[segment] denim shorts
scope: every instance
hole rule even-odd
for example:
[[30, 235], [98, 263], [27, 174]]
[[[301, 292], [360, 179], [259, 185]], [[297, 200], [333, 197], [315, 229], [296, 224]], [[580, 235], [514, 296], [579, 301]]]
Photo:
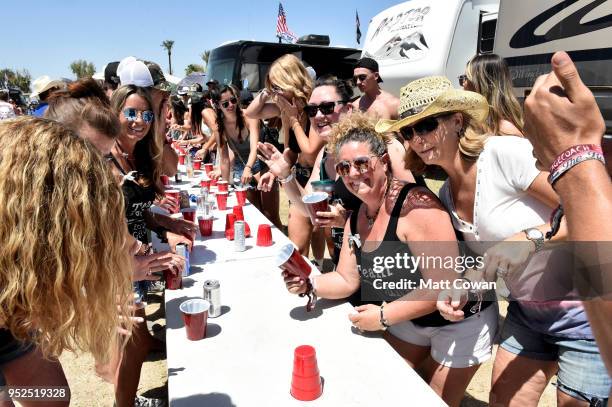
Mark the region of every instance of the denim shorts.
[[[235, 159], [234, 161], [233, 170], [233, 176], [232, 174], [233, 179], [239, 179], [242, 177], [245, 167], [245, 165], [239, 159]], [[258, 173], [262, 170], [262, 164], [261, 162], [258, 158], [253, 165], [251, 169], [251, 173], [254, 175]]]
[[558, 361], [557, 386], [559, 390], [578, 400], [589, 401], [594, 398], [598, 398], [607, 402], [611, 386], [611, 381], [595, 341], [584, 339], [571, 339], [543, 334], [535, 331], [513, 318], [508, 314], [501, 333], [500, 346], [508, 352], [532, 359], [550, 361]]

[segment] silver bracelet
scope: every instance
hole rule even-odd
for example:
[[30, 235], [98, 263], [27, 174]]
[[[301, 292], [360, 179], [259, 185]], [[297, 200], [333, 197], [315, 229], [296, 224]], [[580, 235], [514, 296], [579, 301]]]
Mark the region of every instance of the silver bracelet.
[[282, 178], [278, 177], [278, 180], [283, 184], [285, 184], [291, 181], [295, 178], [295, 175], [293, 171], [285, 178]]

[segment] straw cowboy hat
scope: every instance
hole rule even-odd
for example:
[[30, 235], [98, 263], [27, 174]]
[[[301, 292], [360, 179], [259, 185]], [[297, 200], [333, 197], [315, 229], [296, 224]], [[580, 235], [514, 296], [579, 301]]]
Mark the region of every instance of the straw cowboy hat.
[[57, 80], [51, 80], [50, 76], [45, 75], [38, 78], [34, 81], [32, 85], [33, 89], [33, 92], [30, 97], [34, 97], [40, 95], [40, 94], [53, 88], [64, 88], [64, 82]]
[[399, 120], [379, 120], [375, 128], [377, 132], [382, 133], [398, 131], [402, 127], [411, 125], [426, 117], [446, 112], [464, 112], [477, 122], [483, 122], [487, 117], [489, 108], [486, 99], [481, 95], [477, 93], [453, 88], [451, 82], [444, 76], [430, 76], [410, 82], [400, 90]]

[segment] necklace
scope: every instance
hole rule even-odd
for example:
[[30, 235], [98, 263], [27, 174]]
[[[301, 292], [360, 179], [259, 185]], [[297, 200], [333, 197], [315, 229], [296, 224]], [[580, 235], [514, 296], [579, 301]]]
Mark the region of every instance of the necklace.
[[134, 162], [135, 160], [135, 158], [133, 154], [130, 154], [126, 152], [125, 151], [122, 147], [118, 141], [116, 141], [115, 145], [116, 145], [122, 157], [130, 163]]
[[371, 229], [379, 213], [381, 208], [384, 204], [387, 194], [389, 190], [390, 184], [389, 178], [387, 178], [387, 186], [383, 195], [381, 201], [377, 207], [375, 213], [371, 218], [368, 214], [367, 207], [366, 205], [365, 211], [365, 215], [368, 222], [368, 228]]

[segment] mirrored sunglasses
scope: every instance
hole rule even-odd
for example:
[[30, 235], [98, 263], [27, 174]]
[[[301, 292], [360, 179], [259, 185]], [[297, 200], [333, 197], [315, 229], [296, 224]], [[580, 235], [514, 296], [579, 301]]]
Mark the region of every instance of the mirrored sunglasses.
[[357, 157], [351, 161], [347, 160], [343, 160], [337, 163], [335, 167], [337, 173], [341, 176], [345, 177], [349, 175], [351, 167], [352, 166], [361, 174], [365, 173], [369, 170], [370, 166], [371, 158], [376, 158], [376, 155], [372, 155], [370, 156], [365, 156]]
[[154, 115], [153, 111], [149, 110], [141, 111], [134, 108], [127, 108], [123, 110], [124, 117], [130, 122], [134, 122], [140, 118], [144, 121], [143, 122], [148, 124], [154, 122]]
[[322, 115], [329, 115], [333, 113], [334, 109], [337, 104], [345, 104], [345, 101], [337, 101], [333, 102], [323, 102], [318, 105], [310, 104], [306, 105], [303, 109], [306, 114], [310, 117], [314, 117], [317, 115], [317, 111], [321, 111]]

